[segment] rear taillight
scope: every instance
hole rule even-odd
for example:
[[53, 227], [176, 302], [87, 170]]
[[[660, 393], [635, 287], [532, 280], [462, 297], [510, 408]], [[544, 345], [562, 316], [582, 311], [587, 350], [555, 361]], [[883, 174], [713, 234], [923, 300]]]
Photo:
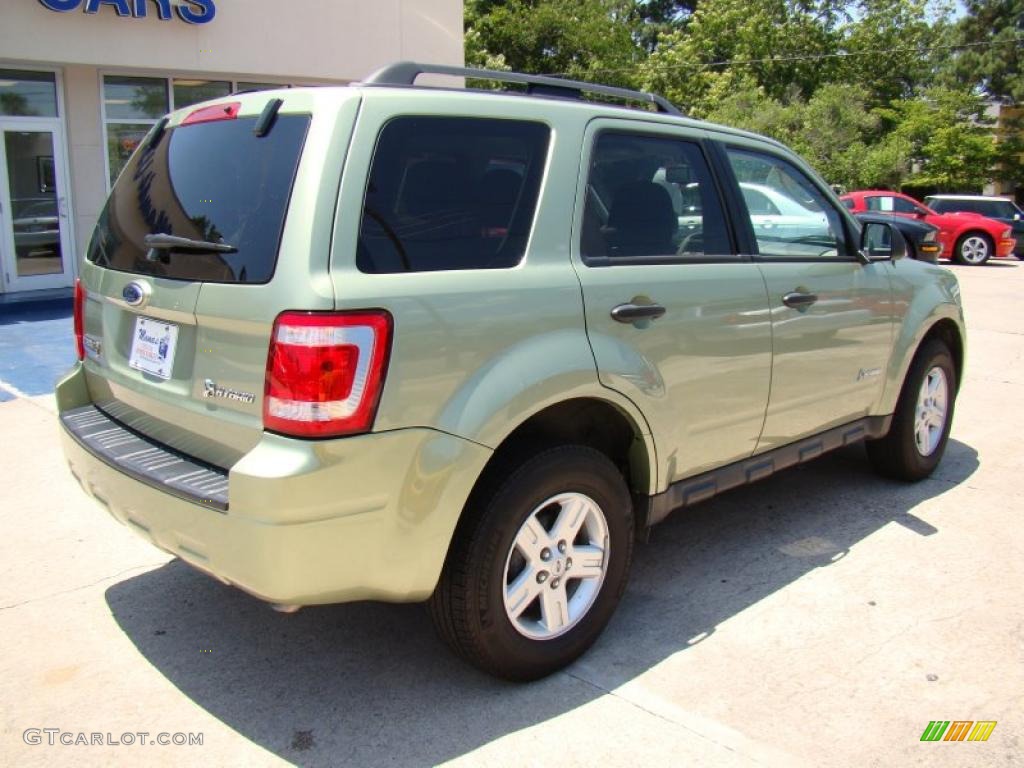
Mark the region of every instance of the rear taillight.
[[84, 360], [85, 355], [84, 340], [84, 313], [86, 297], [86, 292], [80, 280], [76, 278], [74, 290], [73, 319], [77, 357], [79, 361]]
[[387, 368], [392, 332], [391, 315], [381, 310], [339, 313], [313, 313], [285, 312], [278, 316], [273, 329], [267, 367], [264, 404], [264, 425], [266, 429], [290, 435], [314, 437], [335, 436], [369, 431], [373, 423]]

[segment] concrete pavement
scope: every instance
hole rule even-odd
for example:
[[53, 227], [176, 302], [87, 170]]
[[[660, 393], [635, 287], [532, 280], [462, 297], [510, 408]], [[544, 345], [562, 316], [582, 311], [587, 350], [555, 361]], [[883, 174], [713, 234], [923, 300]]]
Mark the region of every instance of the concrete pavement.
[[[594, 649], [568, 670], [536, 684], [517, 686], [491, 680], [456, 661], [435, 638], [423, 607], [364, 604], [308, 609], [287, 617], [174, 561], [115, 523], [78, 490], [60, 459], [51, 397], [18, 397], [0, 404], [0, 433], [5, 454], [0, 464], [0, 638], [1, 764], [20, 766], [146, 764], [419, 766], [452, 761], [455, 765], [1008, 766], [1024, 763], [1024, 548], [1020, 437], [1024, 428], [1024, 337], [1017, 311], [1024, 292], [1024, 264], [1012, 262], [957, 269], [969, 317], [968, 366], [947, 455], [934, 478], [913, 486], [876, 479], [858, 446], [718, 498], [668, 520], [636, 554], [631, 585], [612, 624]], [[23, 743], [28, 728], [94, 733], [203, 733], [203, 746], [46, 746]], [[921, 743], [921, 733], [933, 719], [999, 721], [985, 743]]]

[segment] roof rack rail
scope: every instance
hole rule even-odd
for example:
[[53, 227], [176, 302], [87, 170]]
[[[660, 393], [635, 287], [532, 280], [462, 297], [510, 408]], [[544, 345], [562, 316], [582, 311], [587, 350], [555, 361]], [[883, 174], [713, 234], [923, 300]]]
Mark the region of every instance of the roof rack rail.
[[528, 93], [560, 97], [581, 98], [583, 92], [593, 93], [609, 97], [655, 105], [659, 112], [682, 117], [682, 112], [664, 97], [651, 93], [548, 76], [532, 75], [522, 73], [419, 63], [404, 61], [389, 65], [375, 72], [368, 78], [362, 81], [362, 85], [379, 86], [412, 86], [421, 74], [433, 74], [525, 84]]

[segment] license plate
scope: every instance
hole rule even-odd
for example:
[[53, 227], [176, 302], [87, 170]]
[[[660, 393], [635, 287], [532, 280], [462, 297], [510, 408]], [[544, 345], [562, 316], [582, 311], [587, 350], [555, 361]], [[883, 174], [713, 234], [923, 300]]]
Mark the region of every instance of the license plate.
[[136, 320], [129, 359], [129, 367], [167, 380], [171, 377], [178, 330], [176, 325], [139, 316]]

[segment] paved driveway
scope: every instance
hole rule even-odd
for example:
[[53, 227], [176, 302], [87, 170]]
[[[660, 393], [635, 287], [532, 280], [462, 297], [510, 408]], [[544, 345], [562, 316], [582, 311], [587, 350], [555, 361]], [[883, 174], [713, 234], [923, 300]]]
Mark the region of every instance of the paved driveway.
[[[872, 476], [860, 447], [846, 450], [672, 517], [638, 548], [633, 579], [616, 617], [596, 647], [573, 667], [536, 684], [515, 686], [490, 680], [454, 660], [434, 636], [423, 607], [364, 604], [308, 609], [287, 617], [170, 559], [110, 520], [77, 489], [59, 458], [51, 397], [20, 397], [0, 404], [3, 480], [0, 490], [0, 703], [0, 764], [23, 766], [137, 764], [417, 766], [451, 761], [463, 765], [1012, 766], [1024, 762], [1024, 551], [1021, 435], [1024, 431], [1024, 339], [1019, 309], [1024, 290], [1024, 264], [1008, 263], [977, 269], [958, 268], [969, 317], [968, 369], [946, 458], [933, 479], [911, 486]], [[94, 733], [119, 742], [125, 733], [202, 733], [203, 745], [48, 746], [23, 743], [28, 728]], [[921, 743], [922, 731], [933, 720], [997, 720], [987, 743]], [[11, 329], [0, 324], [0, 345]]]
[[35, 396], [52, 392], [56, 378], [72, 366], [75, 356], [71, 306], [68, 301], [46, 305], [0, 305], [0, 403], [20, 395]]

